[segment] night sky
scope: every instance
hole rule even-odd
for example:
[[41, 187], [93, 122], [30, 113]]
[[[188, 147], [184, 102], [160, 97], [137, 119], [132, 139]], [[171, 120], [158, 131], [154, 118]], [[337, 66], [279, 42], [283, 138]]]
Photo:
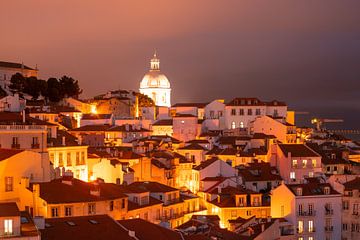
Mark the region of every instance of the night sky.
[[360, 0], [332, 0], [303, 1], [281, 0], [264, 1], [250, 0], [217, 1], [207, 0], [162, 0], [97, 1], [89, 0], [77, 1], [37, 0], [15, 1], [0, 1], [0, 60], [22, 62], [32, 67], [38, 64], [41, 79], [51, 76], [59, 77], [65, 74], [78, 79], [84, 91], [83, 97], [90, 97], [116, 88], [137, 90], [142, 77], [149, 69], [149, 60], [156, 48], [161, 61], [161, 68], [172, 84], [172, 102], [196, 101], [201, 102], [218, 98], [249, 97], [254, 96], [264, 100], [276, 99], [286, 101], [291, 108], [301, 111], [309, 111], [311, 116], [319, 116], [331, 118], [344, 117], [344, 128], [360, 129]]

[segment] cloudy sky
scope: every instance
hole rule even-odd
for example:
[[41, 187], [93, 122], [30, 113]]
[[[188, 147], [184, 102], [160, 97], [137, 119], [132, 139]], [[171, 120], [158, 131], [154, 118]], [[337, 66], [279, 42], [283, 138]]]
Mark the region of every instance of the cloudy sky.
[[172, 84], [172, 102], [197, 101], [207, 101], [217, 98], [249, 97], [255, 96], [265, 100], [277, 99], [286, 101], [292, 109], [307, 111], [316, 116], [345, 118], [348, 127], [355, 128], [360, 122], [360, 0], [304, 0], [300, 1], [282, 0], [225, 0], [221, 1], [209, 0], [95, 0], [25, 0], [0, 1], [0, 60], [22, 62], [33, 67], [37, 64], [40, 70], [40, 77], [45, 79], [51, 76], [59, 77], [65, 74], [78, 79], [84, 91], [84, 97], [90, 97], [116, 88], [137, 90], [142, 77], [148, 69], [150, 56], [156, 48], [161, 61], [161, 68]]

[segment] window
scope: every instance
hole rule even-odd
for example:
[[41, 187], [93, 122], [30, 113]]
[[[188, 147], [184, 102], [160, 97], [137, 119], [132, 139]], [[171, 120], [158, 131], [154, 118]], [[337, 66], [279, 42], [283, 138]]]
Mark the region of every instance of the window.
[[353, 213], [354, 215], [358, 215], [358, 203], [354, 203], [353, 206]]
[[88, 206], [88, 213], [89, 215], [93, 215], [96, 214], [96, 204], [94, 203], [89, 203]]
[[32, 148], [39, 148], [39, 142], [38, 137], [33, 137], [32, 140]]
[[349, 208], [349, 201], [343, 201], [343, 210], [348, 210]]
[[342, 225], [342, 229], [343, 231], [347, 231], [348, 229], [348, 224], [347, 223], [343, 223]]
[[303, 206], [304, 205], [300, 204], [298, 206], [298, 215], [301, 216], [303, 215]]
[[13, 137], [12, 140], [12, 144], [15, 145], [19, 144], [19, 140], [18, 137]]
[[278, 115], [278, 110], [276, 109], [274, 109], [274, 117], [277, 117]]
[[295, 180], [296, 176], [295, 178], [295, 172], [290, 172], [290, 179]]
[[5, 192], [9, 192], [13, 191], [13, 177], [5, 177]]
[[304, 230], [304, 225], [303, 221], [298, 221], [298, 233], [302, 233]]
[[222, 117], [223, 116], [223, 112], [222, 111], [218, 111], [218, 117]]
[[308, 225], [308, 231], [310, 232], [314, 232], [314, 224], [312, 220], [309, 220]]
[[314, 212], [314, 203], [313, 205], [312, 203], [308, 205], [308, 212], [310, 216], [312, 216]]
[[324, 194], [328, 195], [329, 193], [330, 195], [330, 187], [325, 187], [324, 190]]
[[244, 198], [243, 197], [239, 197], [239, 206], [244, 206]]
[[317, 165], [317, 161], [314, 159], [312, 159], [312, 166], [315, 168]]
[[242, 122], [240, 122], [239, 126], [240, 128], [244, 128], [244, 123]]
[[133, 199], [135, 203], [138, 203], [138, 197], [135, 197], [134, 195]]
[[231, 129], [235, 129], [236, 127], [236, 126], [235, 122], [232, 122], [231, 125]]
[[293, 168], [297, 168], [297, 160], [292, 160], [292, 166]]
[[247, 114], [247, 115], [251, 116], [249, 115], [252, 115], [252, 109], [248, 109]]
[[65, 206], [65, 216], [67, 216], [68, 217], [74, 215], [72, 214], [73, 212], [73, 207], [71, 206]]
[[261, 114], [260, 109], [256, 109], [256, 110], [255, 114], [258, 115], [260, 115]]
[[247, 210], [246, 212], [247, 216], [251, 216], [251, 210]]
[[58, 217], [59, 215], [59, 208], [57, 207], [52, 207], [51, 210], [51, 216], [54, 217]]
[[82, 152], [81, 155], [81, 165], [84, 165], [85, 163], [85, 152]]
[[239, 111], [239, 115], [243, 116], [244, 114], [244, 109], [240, 109]]
[[302, 160], [302, 167], [305, 168], [306, 168], [307, 162], [307, 160]]
[[63, 167], [63, 153], [59, 153], [58, 165], [59, 167]]
[[4, 235], [12, 235], [13, 233], [13, 220], [11, 219], [5, 219], [4, 222]]
[[296, 190], [296, 194], [299, 196], [302, 196], [302, 188], [300, 187], [299, 186]]
[[78, 152], [76, 152], [76, 165], [80, 165], [80, 153]]
[[314, 172], [309, 172], [309, 174], [308, 174], [310, 178], [314, 177]]
[[72, 165], [71, 158], [71, 153], [67, 153], [67, 166], [71, 166]]
[[234, 116], [236, 115], [236, 109], [231, 109], [231, 115]]
[[214, 118], [215, 116], [214, 111], [212, 109], [210, 112], [210, 118]]
[[109, 204], [109, 210], [112, 211], [114, 210], [114, 201], [110, 201]]
[[54, 154], [52, 152], [50, 155], [50, 160], [53, 164], [54, 160]]

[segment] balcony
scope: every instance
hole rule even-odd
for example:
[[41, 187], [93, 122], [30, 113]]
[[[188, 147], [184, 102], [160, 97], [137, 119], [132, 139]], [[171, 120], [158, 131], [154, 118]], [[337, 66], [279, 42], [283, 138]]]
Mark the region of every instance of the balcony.
[[328, 232], [332, 232], [333, 230], [333, 226], [325, 226], [325, 231]]
[[307, 211], [303, 211], [301, 212], [297, 212], [297, 216], [302, 217], [315, 216], [316, 215], [316, 211], [311, 211], [305, 212]]
[[20, 149], [20, 144], [12, 144], [11, 147], [13, 149]]
[[333, 214], [333, 209], [326, 209], [325, 211], [325, 215], [328, 216], [334, 215]]
[[39, 149], [40, 148], [40, 144], [38, 143], [33, 143], [35, 144], [31, 144], [31, 148], [34, 149]]

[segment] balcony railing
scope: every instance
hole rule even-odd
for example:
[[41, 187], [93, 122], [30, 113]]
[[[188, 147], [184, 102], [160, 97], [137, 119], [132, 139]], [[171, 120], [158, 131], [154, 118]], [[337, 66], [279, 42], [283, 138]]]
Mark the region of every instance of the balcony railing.
[[12, 144], [11, 147], [13, 149], [20, 149], [20, 144]]
[[325, 231], [328, 232], [332, 232], [333, 230], [333, 226], [325, 226]]
[[297, 216], [305, 216], [303, 217], [310, 216], [315, 216], [316, 215], [316, 211], [311, 211], [305, 212], [307, 211], [303, 211], [301, 212], [297, 212]]

